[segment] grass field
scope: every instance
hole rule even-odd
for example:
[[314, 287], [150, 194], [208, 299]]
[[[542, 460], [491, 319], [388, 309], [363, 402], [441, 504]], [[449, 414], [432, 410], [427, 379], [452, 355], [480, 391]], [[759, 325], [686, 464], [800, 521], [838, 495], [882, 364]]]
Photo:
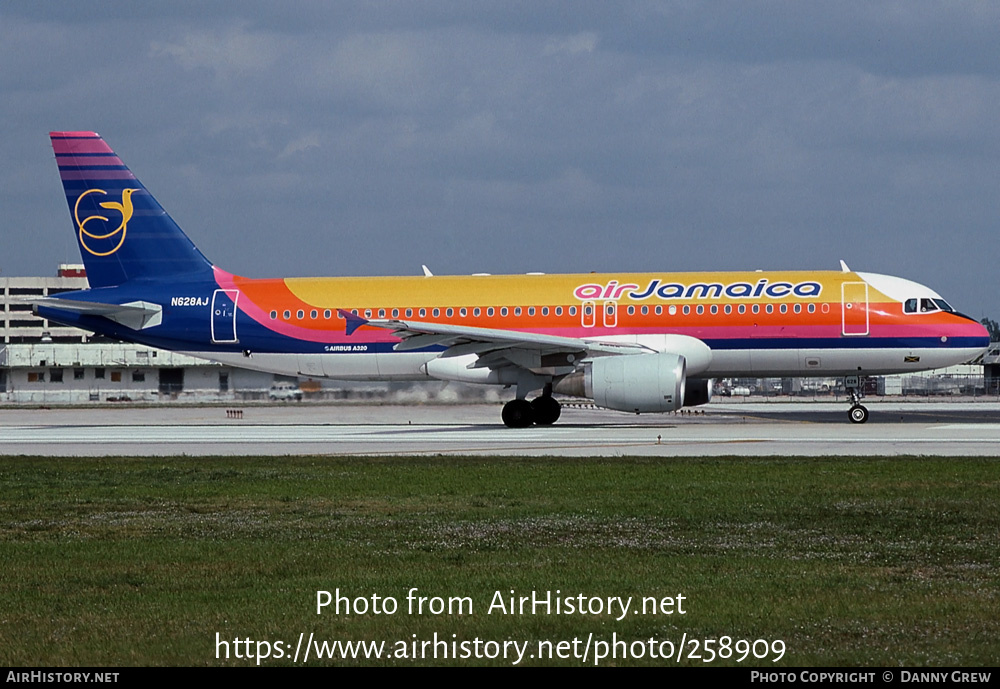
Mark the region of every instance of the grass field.
[[[251, 457], [147, 459], [0, 459], [0, 665], [248, 665], [230, 642], [228, 659], [216, 659], [216, 639], [286, 642], [286, 656], [263, 664], [287, 664], [301, 632], [318, 640], [449, 640], [539, 641], [609, 640], [689, 640], [681, 665], [705, 664], [690, 656], [690, 639], [782, 640], [786, 651], [778, 663], [750, 657], [742, 663], [772, 667], [823, 665], [994, 665], [1000, 656], [1000, 576], [998, 572], [1000, 460], [940, 458], [832, 459], [560, 459]], [[560, 596], [635, 597], [683, 596], [685, 614], [514, 614], [486, 613], [497, 591], [508, 597], [560, 590]], [[396, 614], [316, 613], [316, 592], [337, 590], [351, 598], [393, 597], [398, 603]], [[470, 598], [472, 614], [409, 614], [405, 597], [412, 587], [422, 596]], [[309, 660], [310, 664], [512, 664], [500, 659]], [[582, 664], [581, 659], [526, 658], [520, 664]], [[604, 661], [600, 664], [661, 664], [648, 656]], [[735, 664], [733, 656], [712, 664]]]

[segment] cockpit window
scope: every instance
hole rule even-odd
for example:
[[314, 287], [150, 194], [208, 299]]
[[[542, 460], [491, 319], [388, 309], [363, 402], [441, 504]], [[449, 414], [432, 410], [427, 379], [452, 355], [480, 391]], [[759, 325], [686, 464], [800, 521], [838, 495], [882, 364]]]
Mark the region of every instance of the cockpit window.
[[937, 298], [911, 298], [905, 300], [903, 304], [903, 311], [905, 314], [924, 313], [931, 313], [940, 311], [951, 312], [955, 311], [945, 300]]

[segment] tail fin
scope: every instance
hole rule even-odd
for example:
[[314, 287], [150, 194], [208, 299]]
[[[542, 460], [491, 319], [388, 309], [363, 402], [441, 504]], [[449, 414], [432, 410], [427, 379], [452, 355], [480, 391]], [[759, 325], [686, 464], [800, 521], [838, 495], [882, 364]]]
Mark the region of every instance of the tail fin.
[[77, 239], [91, 288], [115, 286], [134, 280], [163, 280], [212, 278], [212, 265], [96, 132], [51, 132], [50, 136], [58, 165]]

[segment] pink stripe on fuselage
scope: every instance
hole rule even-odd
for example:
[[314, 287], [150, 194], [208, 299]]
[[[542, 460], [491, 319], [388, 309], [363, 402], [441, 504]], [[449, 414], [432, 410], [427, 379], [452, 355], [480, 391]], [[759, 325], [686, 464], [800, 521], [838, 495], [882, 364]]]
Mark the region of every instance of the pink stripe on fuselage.
[[[579, 326], [546, 328], [542, 322], [535, 327], [524, 327], [523, 319], [516, 325], [506, 318], [500, 317], [487, 324], [479, 322], [471, 324], [513, 332], [535, 332], [549, 335], [585, 339], [599, 339], [617, 336], [635, 336], [669, 334], [687, 335], [701, 339], [726, 340], [773, 338], [778, 339], [818, 339], [841, 338], [855, 340], [939, 336], [946, 331], [949, 337], [980, 336], [979, 327], [974, 323], [922, 323], [916, 318], [912, 322], [870, 323], [868, 335], [843, 336], [841, 323], [806, 324], [799, 321], [809, 316], [796, 317], [789, 322], [778, 322], [762, 325], [723, 326], [685, 322], [684, 317], [678, 316], [669, 323], [659, 322], [637, 325], [619, 325], [615, 327], [605, 327], [599, 323], [590, 329]], [[291, 338], [313, 342], [348, 342], [362, 340], [368, 342], [396, 342], [397, 338], [385, 330], [365, 329], [350, 338], [340, 329], [319, 330], [297, 326], [282, 319], [271, 319], [269, 312], [254, 304], [235, 282], [233, 275], [214, 267], [217, 284], [222, 288], [240, 290], [239, 308], [260, 324], [272, 331]], [[439, 323], [461, 324], [458, 319], [434, 319]]]

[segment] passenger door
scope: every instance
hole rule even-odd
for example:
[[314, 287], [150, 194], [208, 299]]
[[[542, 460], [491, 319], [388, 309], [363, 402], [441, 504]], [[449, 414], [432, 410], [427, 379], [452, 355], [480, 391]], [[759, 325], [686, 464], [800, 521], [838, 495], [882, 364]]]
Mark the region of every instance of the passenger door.
[[212, 304], [211, 331], [212, 343], [237, 343], [236, 326], [236, 306], [239, 294], [238, 290], [216, 289], [213, 295]]
[[844, 282], [842, 286], [842, 335], [847, 336], [865, 336], [869, 335], [868, 284], [863, 282]]

